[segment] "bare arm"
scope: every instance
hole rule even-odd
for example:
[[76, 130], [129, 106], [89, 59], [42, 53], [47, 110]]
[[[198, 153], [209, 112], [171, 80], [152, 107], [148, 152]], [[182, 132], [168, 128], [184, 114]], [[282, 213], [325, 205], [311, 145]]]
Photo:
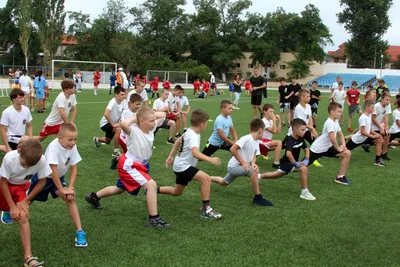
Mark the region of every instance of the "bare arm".
[[116, 127], [120, 126], [118, 124], [114, 124], [112, 121], [111, 117], [110, 116], [110, 110], [108, 109], [106, 109], [104, 113], [104, 116], [107, 120], [109, 124], [113, 127]]
[[[333, 148], [334, 148], [338, 151], [341, 152], [341, 150], [337, 142], [337, 140], [334, 132], [329, 132], [329, 138], [332, 144]], [[343, 137], [343, 134], [342, 135]]]
[[32, 124], [31, 122], [27, 122], [26, 126], [27, 128], [27, 132], [29, 137], [32, 138], [33, 134], [33, 129]]
[[235, 128], [233, 125], [230, 129], [231, 134], [234, 140], [233, 143], [237, 143], [236, 142], [238, 139], [237, 133]]
[[64, 108], [60, 107], [61, 108], [57, 108], [59, 109], [59, 113], [64, 122], [64, 123], [68, 123], [68, 118], [64, 110]]
[[70, 122], [73, 123], [74, 123], [75, 120], [77, 115], [77, 105], [76, 105], [72, 107], [72, 111], [71, 118]]
[[227, 143], [234, 145], [233, 144], [235, 143], [231, 140], [226, 136], [225, 135], [222, 129], [218, 129], [217, 132], [220, 138]]
[[11, 151], [12, 150], [8, 143], [8, 137], [6, 133], [8, 127], [4, 125], [0, 125], [0, 129], [1, 135], [4, 145], [5, 146], [7, 151]]
[[370, 138], [376, 138], [374, 137], [376, 136], [371, 133], [373, 131], [371, 127], [371, 131], [370, 133], [367, 133], [365, 129], [365, 126], [361, 126], [360, 131], [362, 135]]
[[304, 149], [305, 154], [305, 158], [310, 158], [310, 150], [308, 147]]
[[211, 163], [215, 165], [219, 165], [221, 164], [221, 160], [219, 158], [215, 157], [211, 157], [207, 156], [200, 152], [198, 147], [193, 147], [192, 150], [193, 157], [194, 157], [199, 160], [204, 161], [210, 162]]
[[[376, 114], [372, 114], [372, 121], [377, 127], [382, 134], [384, 130], [384, 129], [381, 125], [377, 120], [377, 116]], [[372, 131], [372, 126], [371, 129]]]
[[135, 117], [131, 118], [129, 118], [120, 122], [120, 125], [123, 131], [129, 136], [131, 134], [131, 130], [130, 125], [134, 123], [137, 123], [137, 118]]
[[293, 156], [291, 151], [286, 151], [286, 156], [291, 163], [292, 164], [294, 164], [296, 162]]
[[232, 154], [239, 162], [243, 167], [244, 168], [249, 167], [249, 164], [243, 160], [243, 158], [239, 155], [238, 150], [241, 148], [236, 144], [234, 144], [231, 148], [230, 150]]
[[70, 168], [70, 183], [69, 188], [73, 190], [74, 190], [75, 184], [77, 178], [78, 170], [77, 165], [72, 165]]

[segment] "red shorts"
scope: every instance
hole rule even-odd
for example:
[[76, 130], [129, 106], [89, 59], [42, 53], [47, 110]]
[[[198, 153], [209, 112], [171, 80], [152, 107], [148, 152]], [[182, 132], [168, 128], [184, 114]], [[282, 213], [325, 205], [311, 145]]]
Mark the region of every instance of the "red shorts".
[[259, 144], [260, 154], [264, 156], [268, 156], [269, 148], [266, 146], [264, 145], [267, 145], [273, 141], [271, 140], [262, 138], [260, 139], [261, 143]]
[[208, 89], [203, 89], [204, 94], [205, 93], [208, 93], [209, 89], [207, 88]]
[[158, 87], [156, 88], [152, 88], [153, 93], [154, 92], [158, 92]]
[[[28, 190], [30, 186], [30, 182], [28, 182], [22, 185], [15, 185], [8, 183], [9, 190], [14, 203], [16, 203], [20, 202], [26, 198], [27, 194], [27, 190]], [[10, 208], [0, 189], [0, 210], [3, 211], [10, 211]]]
[[170, 113], [166, 115], [166, 119], [173, 120], [175, 121], [176, 119], [176, 115], [172, 114], [174, 113]]
[[40, 133], [39, 132], [39, 136], [43, 136], [56, 135], [59, 133], [60, 127], [63, 125], [61, 124], [52, 126], [46, 125], [45, 122]]
[[249, 91], [250, 90], [250, 86], [249, 88], [245, 88], [246, 91]]
[[136, 162], [131, 159], [127, 158], [125, 153], [120, 156], [118, 163], [118, 174], [121, 181], [127, 190], [128, 192], [132, 192], [146, 183], [152, 179], [147, 172], [148, 169], [143, 164]]
[[127, 151], [126, 141], [125, 138], [121, 137], [121, 134], [119, 137], [119, 143], [123, 151], [123, 153], [126, 153]]

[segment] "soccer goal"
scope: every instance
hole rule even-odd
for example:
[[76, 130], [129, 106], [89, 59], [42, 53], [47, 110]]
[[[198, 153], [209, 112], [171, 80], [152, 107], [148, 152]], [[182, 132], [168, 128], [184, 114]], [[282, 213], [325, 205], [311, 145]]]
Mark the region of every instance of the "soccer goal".
[[172, 84], [187, 84], [188, 82], [188, 72], [180, 71], [171, 71], [151, 70], [147, 70], [146, 75], [148, 81], [150, 81], [154, 79], [154, 77], [158, 77], [160, 81], [161, 82], [165, 80], [169, 80]]
[[109, 78], [112, 72], [112, 71], [117, 72], [117, 63], [113, 62], [102, 62], [86, 61], [64, 60], [52, 60], [52, 71], [51, 76], [52, 80], [59, 80], [64, 79], [67, 73], [72, 79], [74, 73], [78, 70], [81, 72], [83, 79], [83, 83], [93, 83], [93, 74], [95, 71], [99, 71], [101, 75], [100, 83], [105, 84], [109, 83]]

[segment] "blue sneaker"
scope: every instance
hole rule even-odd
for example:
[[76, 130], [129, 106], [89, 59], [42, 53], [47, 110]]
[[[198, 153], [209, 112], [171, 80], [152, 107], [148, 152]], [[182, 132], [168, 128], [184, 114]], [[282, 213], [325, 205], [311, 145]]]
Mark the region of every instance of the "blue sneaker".
[[1, 218], [1, 222], [4, 224], [12, 224], [13, 222], [11, 218], [10, 213], [5, 211], [2, 211]]
[[88, 244], [86, 240], [86, 233], [82, 230], [80, 230], [76, 232], [75, 245], [77, 247], [87, 247], [88, 245]]
[[344, 176], [340, 178], [337, 177], [335, 180], [336, 183], [345, 185], [349, 185], [351, 184], [349, 180], [346, 180], [348, 179]]
[[252, 201], [254, 205], [265, 206], [274, 206], [272, 205], [274, 204], [266, 199], [264, 199], [261, 195], [261, 198], [259, 199], [255, 199], [254, 197], [253, 201]]

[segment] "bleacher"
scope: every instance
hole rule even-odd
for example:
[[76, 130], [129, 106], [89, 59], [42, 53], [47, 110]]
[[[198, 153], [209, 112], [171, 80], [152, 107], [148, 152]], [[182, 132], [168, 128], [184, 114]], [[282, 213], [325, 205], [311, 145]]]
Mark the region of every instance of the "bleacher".
[[398, 88], [400, 88], [400, 76], [392, 75], [386, 75], [382, 77], [382, 78], [385, 82], [388, 87], [389, 87], [390, 91], [398, 91]]
[[[332, 73], [328, 73], [316, 79], [317, 83], [318, 81], [318, 86], [326, 87], [330, 87], [336, 80], [337, 76], [341, 76], [343, 81], [344, 87], [350, 87], [352, 81], [357, 81], [359, 87], [367, 85], [371, 83], [376, 79], [376, 75], [374, 74], [364, 74]], [[311, 84], [312, 80], [308, 83]]]

